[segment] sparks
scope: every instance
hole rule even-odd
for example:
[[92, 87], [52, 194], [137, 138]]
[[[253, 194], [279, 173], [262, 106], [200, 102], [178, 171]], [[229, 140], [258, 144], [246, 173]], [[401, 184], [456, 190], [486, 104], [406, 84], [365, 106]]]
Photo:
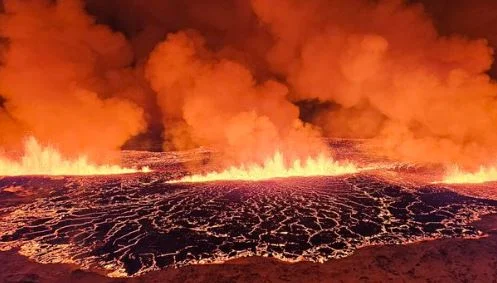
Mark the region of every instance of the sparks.
[[442, 183], [453, 184], [479, 184], [488, 182], [497, 181], [497, 167], [480, 167], [478, 171], [474, 172], [467, 172], [462, 170], [458, 167], [454, 167], [448, 171], [442, 182]]
[[44, 175], [61, 176], [78, 176], [101, 175], [126, 174], [141, 172], [145, 173], [151, 171], [147, 166], [140, 169], [128, 168], [123, 168], [117, 165], [97, 165], [89, 163], [87, 156], [81, 156], [73, 160], [67, 160], [63, 158], [59, 151], [53, 148], [41, 146], [35, 138], [32, 137], [27, 139], [24, 145], [24, 154], [19, 161], [14, 161], [0, 156], [0, 176]]
[[273, 157], [266, 160], [263, 165], [251, 164], [247, 166], [231, 167], [221, 172], [213, 172], [202, 175], [197, 175], [187, 176], [179, 180], [172, 181], [169, 183], [182, 183], [205, 182], [228, 180], [257, 181], [279, 178], [298, 177], [323, 176], [333, 176], [357, 173], [359, 170], [355, 165], [348, 163], [341, 164], [329, 158], [322, 154], [315, 158], [309, 158], [303, 162], [300, 160], [293, 161], [291, 166], [286, 166], [283, 155], [279, 152], [276, 152]]

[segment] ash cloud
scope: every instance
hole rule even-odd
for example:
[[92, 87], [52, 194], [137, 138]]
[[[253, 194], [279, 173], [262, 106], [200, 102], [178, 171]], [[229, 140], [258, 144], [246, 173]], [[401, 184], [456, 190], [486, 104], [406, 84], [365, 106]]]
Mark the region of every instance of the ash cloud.
[[416, 162], [455, 163], [469, 167], [495, 162], [497, 135], [493, 129], [497, 121], [496, 101], [497, 87], [493, 78], [493, 48], [497, 42], [491, 27], [495, 19], [490, 11], [495, 11], [497, 5], [484, 0], [473, 1], [329, 0], [220, 0], [162, 1], [112, 0], [17, 1], [5, 1], [5, 12], [0, 23], [2, 36], [8, 40], [2, 49], [2, 66], [0, 72], [0, 92], [6, 101], [0, 111], [0, 127], [8, 133], [0, 135], [1, 146], [18, 144], [17, 140], [29, 132], [45, 142], [59, 145], [68, 153], [85, 151], [91, 154], [118, 148], [141, 132], [162, 127], [163, 149], [180, 149], [198, 146], [210, 146], [223, 149], [227, 162], [260, 161], [278, 149], [292, 157], [312, 155], [324, 148], [318, 137], [368, 138], [371, 149], [397, 159]]

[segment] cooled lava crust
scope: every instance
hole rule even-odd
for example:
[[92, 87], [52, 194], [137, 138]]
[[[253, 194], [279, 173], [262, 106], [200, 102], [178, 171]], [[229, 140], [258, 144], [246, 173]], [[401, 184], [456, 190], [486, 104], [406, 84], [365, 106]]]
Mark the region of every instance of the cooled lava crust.
[[[183, 174], [180, 164], [185, 157], [176, 154], [164, 156], [157, 153], [130, 153], [129, 159], [138, 158], [163, 167], [153, 173], [121, 176], [51, 178], [47, 177], [6, 177], [0, 179], [0, 250], [19, 248], [19, 252], [39, 262], [73, 262], [84, 268], [105, 270], [112, 276], [133, 276], [149, 271], [171, 267], [224, 261], [241, 256], [264, 256], [275, 257], [285, 261], [324, 261], [349, 255], [362, 246], [388, 244], [402, 244], [416, 241], [449, 237], [479, 237], [483, 235], [469, 223], [481, 215], [497, 212], [497, 201], [466, 196], [437, 185], [404, 182], [401, 178], [389, 178], [387, 174], [370, 171], [354, 175], [331, 177], [297, 178], [251, 182], [234, 181], [192, 184], [168, 184], [169, 180]], [[392, 174], [405, 170], [412, 174], [410, 168], [395, 168]]]

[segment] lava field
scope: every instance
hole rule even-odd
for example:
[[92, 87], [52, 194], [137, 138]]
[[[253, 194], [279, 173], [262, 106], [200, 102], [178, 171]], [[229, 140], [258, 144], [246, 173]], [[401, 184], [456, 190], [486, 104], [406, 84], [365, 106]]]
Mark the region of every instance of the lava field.
[[203, 263], [222, 262], [233, 258], [250, 255], [275, 257], [287, 261], [307, 260], [320, 262], [349, 255], [362, 246], [384, 244], [401, 244], [421, 240], [448, 237], [480, 237], [480, 232], [468, 224], [482, 214], [497, 212], [497, 201], [473, 198], [433, 185], [419, 187], [403, 186], [372, 174], [362, 174], [349, 176], [275, 180], [260, 182], [222, 182], [198, 184], [170, 184], [158, 174], [132, 176], [87, 178], [54, 178], [32, 177], [3, 178], [0, 182], [3, 199], [20, 192], [11, 188], [25, 188], [24, 193], [34, 187], [44, 195], [27, 202], [3, 203], [0, 230], [0, 249], [20, 248], [20, 253], [40, 262], [74, 262], [85, 268], [105, 269], [113, 276], [130, 276], [157, 269]]
[[[161, 169], [149, 174], [91, 177], [5, 177], [0, 179], [0, 250], [19, 249], [19, 253], [41, 263], [75, 263], [83, 268], [105, 270], [109, 276], [135, 276], [149, 271], [192, 264], [217, 263], [243, 256], [267, 256], [290, 262], [301, 261], [321, 262], [350, 255], [359, 248], [370, 245], [399, 244], [449, 237], [480, 238], [483, 234], [470, 224], [481, 215], [497, 212], [497, 201], [466, 196], [436, 184], [409, 182], [385, 173], [386, 169], [344, 176], [282, 179], [254, 182], [235, 181], [189, 184], [168, 184], [180, 171], [174, 161], [185, 157], [172, 156]], [[158, 155], [150, 153], [147, 159], [143, 159], [144, 153], [140, 153], [140, 160], [159, 160]], [[400, 171], [409, 169], [396, 168], [391, 175], [398, 176]]]

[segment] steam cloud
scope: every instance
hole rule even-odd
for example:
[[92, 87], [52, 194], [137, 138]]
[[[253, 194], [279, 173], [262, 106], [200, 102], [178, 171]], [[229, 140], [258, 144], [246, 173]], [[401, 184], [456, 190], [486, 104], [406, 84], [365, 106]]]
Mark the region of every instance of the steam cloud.
[[[140, 1], [136, 0], [106, 1], [88, 0], [86, 6], [78, 0], [48, 1], [23, 1], [7, 0], [0, 24], [1, 35], [5, 38], [0, 75], [0, 91], [5, 100], [0, 110], [1, 146], [20, 145], [19, 139], [29, 132], [43, 142], [56, 144], [69, 154], [83, 151], [92, 154], [117, 148], [158, 120], [163, 124], [164, 149], [185, 148], [204, 145], [222, 149], [228, 162], [260, 161], [279, 150], [291, 158], [317, 154], [325, 149], [318, 137], [368, 138], [372, 149], [397, 159], [418, 162], [455, 163], [469, 167], [495, 162], [497, 154], [497, 131], [493, 130], [497, 122], [497, 85], [488, 74], [493, 62], [493, 51], [482, 28], [460, 25], [467, 35], [455, 35], [448, 25], [429, 17], [442, 9], [437, 5], [428, 3], [429, 14], [419, 2], [395, 0], [372, 1], [366, 0], [320, 0]], [[316, 107], [308, 124], [298, 119], [302, 114], [297, 106], [301, 101], [313, 101], [328, 107]], [[98, 25], [85, 8], [100, 20]], [[161, 113], [155, 113], [153, 108], [158, 106]]]

